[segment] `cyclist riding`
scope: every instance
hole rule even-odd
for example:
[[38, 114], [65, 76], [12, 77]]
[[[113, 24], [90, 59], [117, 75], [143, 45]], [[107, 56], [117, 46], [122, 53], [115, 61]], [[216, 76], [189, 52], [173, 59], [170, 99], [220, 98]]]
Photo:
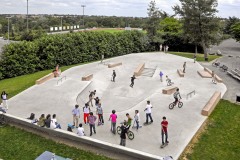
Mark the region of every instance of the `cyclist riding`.
[[166, 77], [166, 81], [168, 86], [173, 84], [173, 83], [169, 77], [167, 75]]
[[179, 93], [179, 88], [177, 88], [175, 94], [174, 92], [173, 96], [175, 99], [174, 105], [175, 104], [176, 105], [178, 101], [178, 96], [181, 100], [180, 91]]

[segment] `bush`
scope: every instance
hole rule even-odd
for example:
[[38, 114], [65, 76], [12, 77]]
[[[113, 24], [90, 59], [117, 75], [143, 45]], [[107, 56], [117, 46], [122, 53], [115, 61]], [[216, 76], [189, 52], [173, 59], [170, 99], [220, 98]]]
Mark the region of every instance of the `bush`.
[[92, 61], [100, 59], [101, 55], [104, 54], [106, 58], [132, 53], [143, 52], [147, 51], [149, 47], [148, 39], [144, 33], [136, 31], [125, 31], [123, 32], [114, 33], [102, 32], [83, 32], [63, 34], [47, 35], [44, 36], [31, 42], [24, 41], [17, 43], [13, 43], [6, 45], [3, 49], [3, 53], [0, 62], [0, 79], [15, 77], [21, 75], [33, 73], [37, 71], [54, 68], [58, 64], [62, 66]]

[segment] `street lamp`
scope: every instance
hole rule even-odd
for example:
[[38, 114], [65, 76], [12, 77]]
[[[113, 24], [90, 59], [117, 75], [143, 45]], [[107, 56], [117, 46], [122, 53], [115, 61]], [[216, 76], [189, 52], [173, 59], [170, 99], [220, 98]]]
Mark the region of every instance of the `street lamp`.
[[8, 20], [8, 45], [9, 43], [9, 38], [10, 26], [10, 22], [9, 22], [11, 17], [6, 17]]
[[30, 0], [27, 0], [27, 33], [28, 31], [28, 27], [29, 29], [28, 24], [28, 1]]
[[86, 5], [81, 5], [82, 8], [83, 6], [83, 28], [84, 26], [84, 7], [85, 9]]

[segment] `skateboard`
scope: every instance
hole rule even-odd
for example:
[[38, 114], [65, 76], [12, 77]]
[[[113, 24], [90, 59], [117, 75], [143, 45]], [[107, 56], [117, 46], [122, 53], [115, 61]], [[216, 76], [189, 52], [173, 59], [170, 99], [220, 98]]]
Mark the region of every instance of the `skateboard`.
[[[134, 128], [138, 128], [135, 126], [131, 127]], [[142, 126], [139, 126], [139, 128], [142, 128]]]
[[160, 146], [161, 148], [165, 148], [168, 144], [169, 143], [165, 143], [165, 144]]
[[145, 122], [144, 121], [143, 125], [149, 125], [153, 123], [151, 122], [147, 123]]

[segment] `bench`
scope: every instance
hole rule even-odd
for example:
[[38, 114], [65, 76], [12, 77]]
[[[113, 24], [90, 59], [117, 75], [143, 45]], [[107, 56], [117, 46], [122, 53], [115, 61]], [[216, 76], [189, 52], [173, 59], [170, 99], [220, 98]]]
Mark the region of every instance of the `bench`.
[[212, 78], [211, 74], [210, 74], [207, 72], [203, 70], [201, 71], [197, 71], [199, 75], [203, 78]]
[[134, 73], [135, 76], [140, 76], [143, 70], [144, 70], [145, 64], [146, 63], [143, 63], [139, 64], [139, 65], [136, 69]]
[[82, 77], [82, 81], [89, 81], [93, 78], [93, 74], [89, 74], [87, 75]]
[[39, 84], [38, 85], [43, 83], [53, 78], [54, 78], [54, 73], [51, 73], [47, 75], [37, 80], [36, 80], [35, 84]]
[[228, 67], [224, 65], [220, 67], [224, 72], [228, 70]]
[[173, 86], [169, 86], [171, 87], [168, 87], [164, 89], [162, 89], [162, 93], [164, 94], [168, 94], [169, 95], [175, 92], [178, 87]]
[[122, 65], [122, 62], [118, 63], [108, 64], [108, 68], [112, 68], [117, 66]]
[[217, 91], [212, 95], [212, 96], [208, 102], [207, 103], [202, 110], [201, 114], [205, 116], [209, 116], [212, 112], [216, 106], [219, 101], [220, 101], [221, 97], [221, 92]]
[[180, 69], [177, 70], [177, 71], [180, 77], [184, 77], [184, 74], [182, 70]]

